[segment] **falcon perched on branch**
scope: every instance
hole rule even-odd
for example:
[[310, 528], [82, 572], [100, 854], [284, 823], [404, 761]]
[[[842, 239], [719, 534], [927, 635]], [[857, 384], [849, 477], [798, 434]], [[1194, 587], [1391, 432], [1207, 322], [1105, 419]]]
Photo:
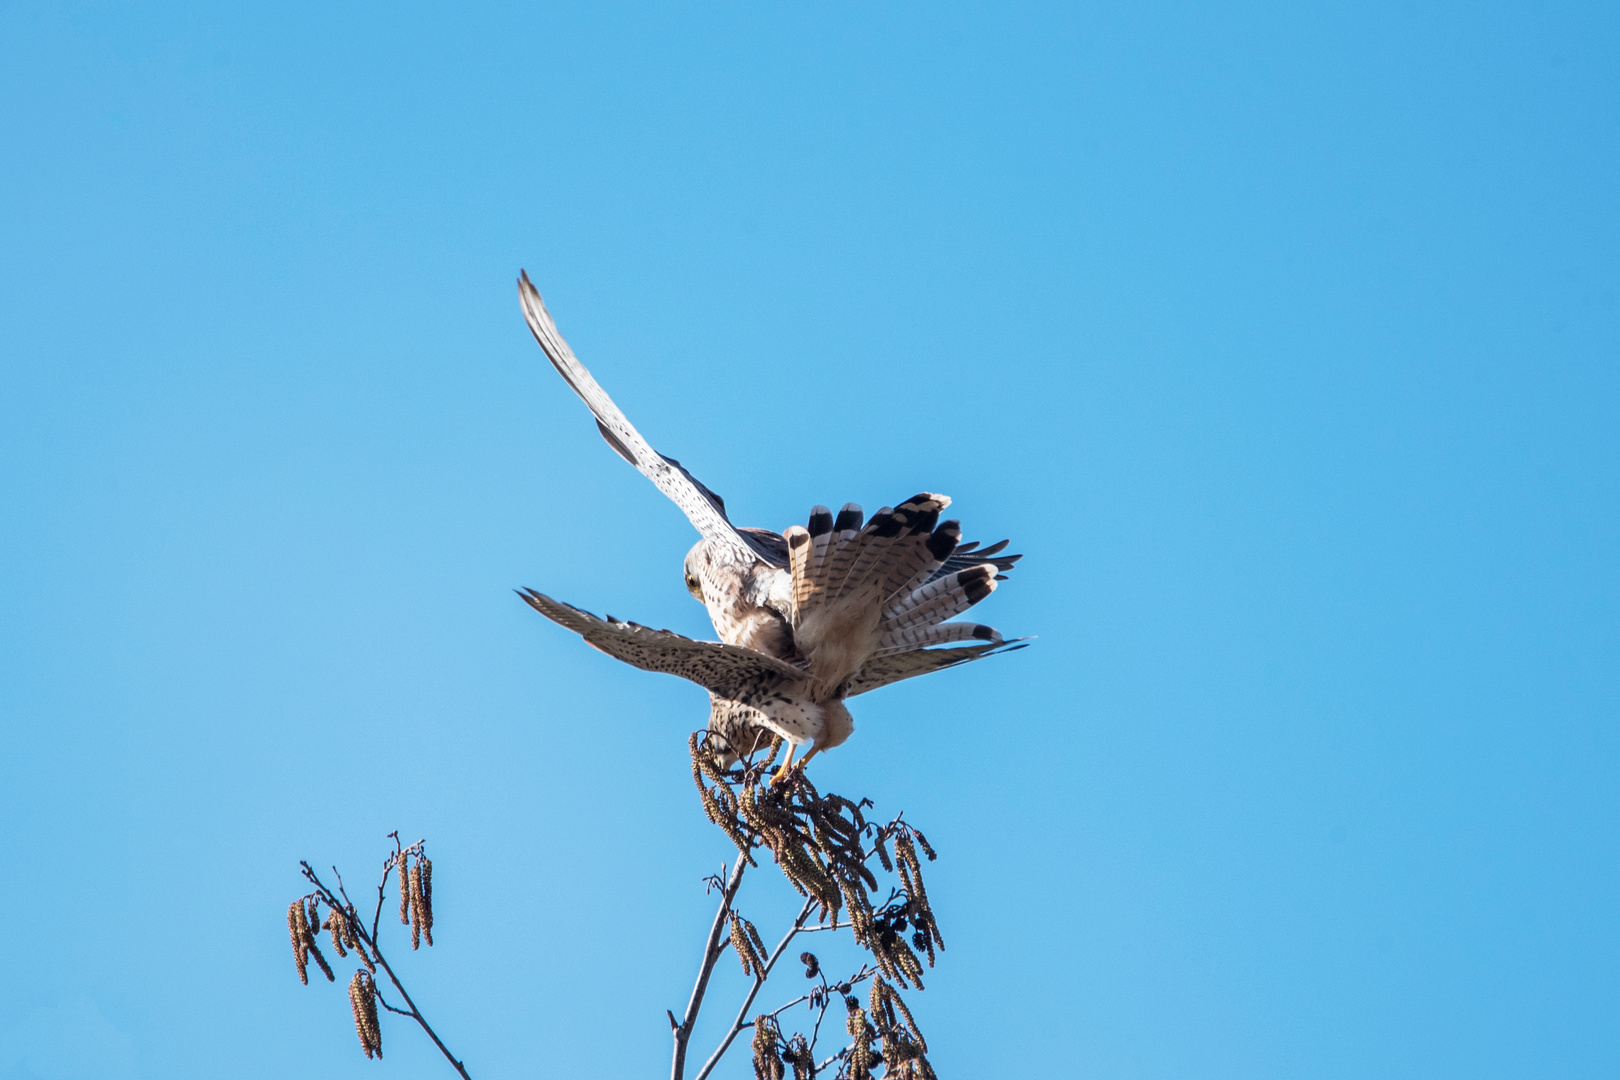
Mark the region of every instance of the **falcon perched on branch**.
[[817, 753], [842, 743], [854, 729], [844, 699], [894, 682], [1020, 647], [986, 625], [952, 620], [989, 595], [1020, 556], [1002, 556], [1007, 540], [984, 548], [960, 541], [959, 522], [938, 520], [950, 498], [923, 492], [864, 521], [861, 507], [847, 503], [836, 516], [824, 506], [813, 507], [806, 526], [791, 526], [783, 533], [731, 525], [723, 501], [676, 461], [654, 451], [575, 357], [525, 272], [519, 280], [520, 303], [529, 327], [551, 363], [591, 410], [602, 438], [679, 506], [702, 536], [685, 559], [685, 585], [707, 609], [721, 642], [708, 642], [594, 615], [527, 589], [520, 594], [535, 609], [607, 654], [645, 670], [676, 674], [708, 689], [711, 697], [710, 739], [726, 764], [779, 734], [791, 747], [777, 778], [785, 777], [798, 746], [810, 744], [800, 767]]

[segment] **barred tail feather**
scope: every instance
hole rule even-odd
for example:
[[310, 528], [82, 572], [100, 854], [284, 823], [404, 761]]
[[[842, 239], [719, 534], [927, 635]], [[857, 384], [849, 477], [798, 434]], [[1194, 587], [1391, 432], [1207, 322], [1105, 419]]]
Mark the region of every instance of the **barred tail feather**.
[[[835, 589], [845, 578], [858, 552], [855, 541], [862, 528], [863, 514], [861, 506], [847, 502], [835, 519], [829, 532], [821, 536], [812, 535], [812, 543], [820, 549], [813, 562], [813, 576], [804, 589], [804, 599], [795, 606], [792, 622], [796, 625], [830, 600]], [[817, 511], [824, 509], [818, 506], [811, 516], [812, 523], [819, 526], [821, 522]]]
[[1028, 638], [1002, 642], [941, 649], [921, 649], [899, 652], [869, 660], [845, 687], [846, 697], [853, 697], [895, 682], [1026, 647]]
[[995, 567], [981, 564], [929, 581], [889, 607], [884, 613], [882, 632], [887, 633], [937, 623], [961, 614], [991, 594], [996, 588]]
[[965, 622], [943, 622], [924, 626], [917, 626], [885, 633], [880, 639], [873, 657], [881, 657], [895, 653], [911, 651], [937, 645], [966, 641], [977, 641], [999, 644], [1003, 640], [1001, 634], [993, 628], [985, 625]]
[[885, 508], [875, 515], [856, 539], [861, 549], [842, 583], [837, 584], [835, 596], [840, 600], [869, 594], [879, 605], [930, 566], [937, 566], [951, 553], [959, 536], [959, 526], [937, 531], [939, 513], [951, 503], [948, 497], [924, 492], [912, 497], [896, 508]]

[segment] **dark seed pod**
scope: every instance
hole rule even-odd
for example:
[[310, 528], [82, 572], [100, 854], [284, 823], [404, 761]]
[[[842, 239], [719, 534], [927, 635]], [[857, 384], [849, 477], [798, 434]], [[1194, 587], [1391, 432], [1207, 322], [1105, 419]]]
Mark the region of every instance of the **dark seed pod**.
[[813, 1055], [803, 1034], [796, 1034], [783, 1052], [784, 1060], [793, 1067], [794, 1080], [812, 1080], [814, 1069], [814, 1060]]
[[800, 960], [805, 966], [805, 978], [815, 978], [819, 973], [820, 969], [819, 962], [816, 956], [808, 951], [801, 953]]

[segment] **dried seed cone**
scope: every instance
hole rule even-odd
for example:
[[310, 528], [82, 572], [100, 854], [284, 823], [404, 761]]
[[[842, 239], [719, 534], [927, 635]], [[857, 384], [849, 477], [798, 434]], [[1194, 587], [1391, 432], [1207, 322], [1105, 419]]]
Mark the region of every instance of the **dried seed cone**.
[[305, 929], [307, 924], [302, 901], [295, 901], [288, 909], [288, 926], [298, 975], [302, 984], [307, 985], [306, 956], [304, 951]]
[[789, 1045], [789, 1051], [792, 1055], [791, 1063], [794, 1073], [794, 1080], [813, 1080], [814, 1058], [802, 1034], [797, 1034]]

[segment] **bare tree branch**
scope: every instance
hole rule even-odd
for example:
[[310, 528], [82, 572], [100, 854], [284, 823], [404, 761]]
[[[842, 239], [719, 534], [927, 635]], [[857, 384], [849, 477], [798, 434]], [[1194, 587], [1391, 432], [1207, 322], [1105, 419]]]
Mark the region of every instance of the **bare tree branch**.
[[749, 860], [740, 853], [723, 889], [721, 900], [708, 936], [699, 973], [681, 1022], [677, 1024], [670, 1013], [674, 1041], [671, 1080], [682, 1080], [689, 1040], [714, 967], [726, 943], [723, 930]]
[[705, 1080], [742, 1029], [748, 1013], [759, 991], [763, 987], [776, 963], [791, 941], [799, 932], [817, 903], [813, 897], [806, 900], [793, 924], [768, 959], [763, 970], [756, 975], [754, 984], [747, 995], [730, 1029], [720, 1044], [694, 1079]]
[[[411, 1016], [429, 1037], [464, 1080], [471, 1080], [463, 1063], [455, 1057], [427, 1021], [378, 947], [376, 940], [376, 919], [373, 924], [373, 931], [368, 934], [363, 924], [359, 922], [357, 911], [344, 892], [341, 900], [321, 881], [308, 862], [301, 862], [303, 874], [316, 888], [322, 900], [330, 907], [344, 910], [356, 918], [355, 931], [375, 962], [387, 975], [408, 1008], [408, 1012], [383, 1004], [390, 1011]], [[395, 865], [392, 856], [385, 866], [379, 892], [377, 912], [379, 916], [388, 875]]]

